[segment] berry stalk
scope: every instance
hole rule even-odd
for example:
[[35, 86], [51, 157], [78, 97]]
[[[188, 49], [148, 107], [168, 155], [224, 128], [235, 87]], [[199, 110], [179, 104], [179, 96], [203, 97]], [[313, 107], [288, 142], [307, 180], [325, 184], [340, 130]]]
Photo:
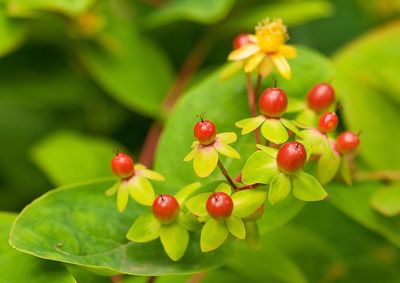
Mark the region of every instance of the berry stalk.
[[[251, 76], [250, 72], [246, 74], [247, 81], [248, 101], [250, 112], [252, 117], [256, 117], [257, 116], [256, 101], [255, 93], [253, 87]], [[260, 134], [259, 129], [256, 129], [255, 131], [255, 135], [256, 143], [259, 144], [260, 144]]]
[[232, 179], [229, 175], [226, 169], [220, 160], [218, 160], [218, 166], [221, 172], [232, 187], [235, 191], [236, 191], [240, 190], [238, 188]]

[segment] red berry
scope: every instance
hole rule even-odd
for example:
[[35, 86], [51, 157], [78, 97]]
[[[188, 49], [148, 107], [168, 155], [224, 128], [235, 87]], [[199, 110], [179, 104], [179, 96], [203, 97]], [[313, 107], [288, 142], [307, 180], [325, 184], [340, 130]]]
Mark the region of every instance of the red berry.
[[223, 192], [216, 192], [212, 194], [211, 194], [206, 203], [206, 207], [208, 214], [212, 217], [216, 219], [223, 219], [227, 218], [232, 214], [233, 206], [233, 202], [230, 196], [227, 194]]
[[152, 207], [152, 211], [155, 218], [156, 218], [161, 222], [165, 224], [167, 224], [171, 223], [175, 220], [178, 215], [180, 211], [180, 206], [177, 200], [172, 196], [168, 194], [161, 194], [156, 197], [156, 198], [153, 203]]
[[338, 136], [336, 142], [336, 149], [342, 154], [347, 154], [353, 152], [358, 146], [360, 142], [358, 135], [350, 131], [345, 131]]
[[335, 130], [338, 124], [338, 116], [333, 112], [327, 112], [320, 117], [318, 124], [318, 128], [320, 132], [325, 133], [331, 132]]
[[114, 174], [121, 178], [126, 178], [132, 176], [134, 173], [134, 166], [133, 161], [127, 154], [123, 153], [120, 153], [114, 157], [111, 162], [111, 167]]
[[287, 97], [284, 91], [280, 88], [267, 88], [262, 94], [259, 101], [259, 106], [262, 113], [263, 114], [268, 117], [279, 117], [283, 115], [286, 110], [287, 106]]
[[242, 33], [241, 33], [234, 38], [233, 43], [233, 49], [237, 49], [245, 45], [250, 43], [251, 42], [249, 37], [248, 34]]
[[309, 92], [307, 98], [309, 108], [315, 111], [319, 112], [324, 110], [330, 106], [335, 100], [335, 94], [334, 90], [330, 84], [326, 83], [319, 83], [321, 84], [316, 84]]
[[307, 155], [305, 148], [303, 144], [298, 142], [286, 142], [279, 150], [277, 156], [277, 163], [280, 170], [285, 173], [293, 173], [298, 171], [302, 169], [306, 161]]
[[211, 121], [207, 120], [203, 120], [195, 124], [194, 131], [194, 136], [200, 143], [204, 145], [208, 145], [214, 142], [215, 141], [216, 133], [216, 128], [215, 126]]

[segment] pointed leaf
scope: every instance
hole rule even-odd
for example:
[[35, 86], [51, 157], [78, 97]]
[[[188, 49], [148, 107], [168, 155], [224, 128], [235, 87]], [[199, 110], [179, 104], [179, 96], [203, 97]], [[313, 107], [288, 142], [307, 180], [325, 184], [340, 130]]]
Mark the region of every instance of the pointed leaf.
[[276, 144], [281, 144], [287, 141], [288, 139], [288, 135], [287, 131], [279, 119], [274, 119], [270, 118], [265, 121], [261, 128], [261, 132], [264, 137], [265, 138], [270, 141]]
[[239, 239], [245, 239], [246, 235], [246, 231], [243, 220], [238, 217], [234, 215], [232, 215], [226, 220], [226, 224], [229, 231], [232, 235]]
[[129, 230], [126, 236], [130, 241], [141, 243], [151, 241], [158, 238], [160, 234], [161, 226], [160, 222], [154, 217], [152, 213], [146, 213], [138, 217]]
[[203, 193], [188, 199], [190, 200], [186, 201], [186, 206], [190, 212], [198, 216], [204, 216], [208, 215], [206, 208], [206, 202], [209, 197], [211, 193]]
[[267, 194], [263, 191], [254, 189], [249, 189], [247, 190], [243, 190], [235, 193], [231, 195], [234, 205], [233, 214], [241, 218], [245, 218], [255, 212], [264, 202]]
[[168, 225], [163, 226], [160, 233], [160, 239], [166, 253], [172, 260], [177, 261], [183, 256], [187, 248], [189, 240], [189, 234], [187, 230], [176, 223], [173, 223]]
[[177, 221], [178, 224], [186, 229], [190, 231], [194, 231], [201, 230], [202, 226], [198, 220], [193, 214], [189, 213], [185, 213], [181, 212], [178, 216]]
[[268, 199], [271, 204], [274, 204], [279, 202], [283, 200], [289, 195], [291, 188], [291, 182], [289, 177], [282, 173], [280, 173], [273, 178], [271, 182], [268, 194]]
[[242, 129], [241, 133], [242, 135], [247, 134], [253, 131], [261, 125], [265, 120], [265, 118], [261, 115], [256, 117], [251, 118], [247, 118], [242, 120], [235, 123], [236, 127], [240, 128]]
[[216, 148], [218, 152], [228, 157], [236, 159], [240, 159], [240, 155], [235, 149], [228, 145], [219, 142], [215, 142], [217, 143], [214, 143], [215, 150]]
[[347, 156], [342, 156], [340, 163], [339, 171], [342, 178], [346, 183], [348, 185], [352, 185], [352, 174], [350, 170], [349, 164], [349, 160], [345, 157]]
[[279, 171], [277, 167], [276, 160], [266, 153], [262, 151], [257, 151], [250, 156], [245, 165], [242, 172], [242, 182], [245, 184], [253, 184], [257, 183], [268, 184], [275, 175], [279, 173]]
[[127, 185], [129, 189], [129, 192], [131, 196], [135, 201], [139, 203], [147, 206], [151, 206], [155, 198], [155, 195], [154, 190], [150, 182], [145, 178], [141, 176], [134, 176], [133, 178], [128, 181]]
[[224, 243], [227, 238], [229, 234], [229, 230], [227, 229], [225, 221], [220, 220], [216, 220], [211, 217], [205, 224], [202, 229], [201, 234], [200, 244], [202, 252], [208, 252], [216, 249]]
[[217, 165], [218, 159], [218, 153], [216, 149], [212, 146], [205, 146], [198, 150], [197, 154], [194, 158], [193, 165], [195, 171], [198, 176], [202, 178], [209, 176], [214, 170]]
[[136, 174], [144, 177], [148, 179], [159, 181], [164, 181], [165, 179], [161, 174], [152, 170], [147, 169], [146, 167], [140, 164], [136, 164], [135, 166]]
[[217, 188], [216, 187], [215, 192], [223, 192], [229, 195], [231, 195], [232, 191], [232, 188], [226, 183], [222, 183], [220, 184], [219, 184]]
[[120, 182], [116, 182], [114, 185], [107, 190], [106, 190], [105, 194], [108, 196], [111, 196], [115, 194], [118, 190], [120, 186]]
[[291, 177], [292, 181], [292, 190], [295, 197], [301, 200], [306, 201], [317, 201], [325, 199], [328, 195], [327, 193], [317, 179], [311, 175], [304, 172], [300, 172], [295, 175]]
[[119, 212], [123, 212], [125, 209], [127, 205], [129, 197], [129, 190], [128, 186], [124, 185], [120, 185], [117, 195], [117, 207]]
[[186, 186], [176, 193], [175, 196], [176, 200], [178, 201], [180, 205], [184, 204], [184, 203], [188, 197], [189, 197], [201, 187], [201, 183], [200, 182], [196, 182]]
[[261, 150], [269, 155], [275, 159], [276, 159], [277, 153], [278, 153], [278, 149], [266, 146], [259, 144], [255, 145]]
[[323, 152], [318, 161], [317, 168], [317, 172], [318, 178], [321, 183], [321, 184], [325, 184], [331, 181], [336, 175], [338, 171], [340, 163], [340, 158], [339, 154], [335, 153], [331, 148], [328, 148]]
[[281, 117], [281, 121], [284, 126], [295, 134], [298, 135], [300, 134], [300, 132], [298, 128], [289, 120], [282, 118]]
[[392, 217], [400, 214], [400, 183], [398, 182], [388, 186], [384, 187], [376, 191], [372, 195], [371, 200], [371, 204], [374, 209], [385, 216]]

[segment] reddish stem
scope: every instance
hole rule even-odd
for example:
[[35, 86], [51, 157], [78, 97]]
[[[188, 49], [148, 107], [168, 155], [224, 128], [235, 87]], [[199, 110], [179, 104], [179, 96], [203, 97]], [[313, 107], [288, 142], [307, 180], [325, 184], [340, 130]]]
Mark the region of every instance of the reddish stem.
[[255, 92], [255, 98], [256, 102], [258, 101], [260, 86], [261, 86], [262, 76], [260, 75], [258, 75], [257, 79], [254, 94]]
[[[247, 87], [248, 99], [248, 103], [250, 111], [252, 117], [256, 117], [257, 115], [256, 105], [255, 96], [254, 92], [253, 85], [250, 73], [248, 73], [246, 74], [247, 82]], [[260, 144], [260, 133], [258, 127], [255, 131], [255, 139], [257, 144]]]
[[122, 283], [122, 279], [123, 279], [122, 275], [115, 275], [111, 277], [111, 282], [114, 283]]
[[238, 188], [232, 179], [229, 175], [226, 169], [220, 160], [218, 160], [218, 166], [220, 169], [220, 170], [226, 179], [235, 191], [238, 191]]
[[160, 135], [162, 131], [162, 125], [158, 122], [154, 122], [149, 130], [147, 134], [141, 151], [138, 158], [138, 161], [147, 167], [151, 167], [154, 159], [155, 151], [157, 147]]

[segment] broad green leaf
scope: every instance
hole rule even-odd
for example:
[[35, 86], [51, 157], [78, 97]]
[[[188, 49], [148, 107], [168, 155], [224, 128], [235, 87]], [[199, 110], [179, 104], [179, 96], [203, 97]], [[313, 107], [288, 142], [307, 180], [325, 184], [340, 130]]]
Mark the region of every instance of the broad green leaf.
[[299, 135], [300, 133], [299, 129], [289, 120], [287, 119], [281, 118], [280, 120], [285, 127], [291, 131], [296, 135]]
[[392, 217], [400, 214], [400, 183], [394, 183], [390, 185], [382, 188], [374, 192], [371, 197], [371, 204], [374, 209], [385, 216]]
[[71, 131], [59, 131], [47, 137], [34, 146], [32, 150], [32, 159], [37, 165], [48, 177], [51, 181], [57, 185], [62, 185], [112, 175], [110, 164], [114, 151], [118, 148], [118, 144], [108, 140], [87, 136]]
[[96, 272], [106, 274], [124, 273], [136, 275], [157, 275], [187, 273], [197, 272], [214, 268], [220, 265], [224, 262], [226, 254], [224, 249], [205, 254], [200, 251], [199, 244], [199, 233], [192, 233], [190, 239], [186, 253], [180, 261], [174, 262], [168, 258], [164, 252], [160, 241], [153, 241], [146, 243], [138, 243], [130, 242], [126, 239], [126, 235], [134, 220], [147, 209], [133, 202], [129, 202], [126, 211], [122, 214], [116, 210], [114, 200], [104, 195], [104, 191], [113, 184], [113, 180], [89, 182], [78, 185], [60, 188], [49, 192], [24, 209], [18, 217], [12, 230], [10, 242], [15, 249], [43, 258], [94, 268]]
[[241, 131], [241, 133], [242, 135], [247, 134], [254, 131], [257, 128], [266, 120], [261, 114], [260, 116], [249, 118], [244, 119], [239, 121], [235, 123], [236, 127], [243, 129]]
[[286, 129], [283, 125], [281, 121], [278, 119], [276, 119], [271, 118], [266, 120], [263, 124], [261, 128], [261, 132], [264, 137], [265, 138], [270, 141], [276, 144], [281, 144], [288, 140], [288, 133]]
[[26, 27], [23, 22], [20, 22], [14, 19], [9, 18], [6, 13], [6, 8], [2, 1], [0, 1], [0, 36], [1, 40], [0, 41], [0, 57], [12, 52], [24, 41], [27, 35], [27, 31]]
[[232, 188], [226, 183], [221, 183], [215, 190], [215, 192], [223, 192], [229, 195], [231, 195], [232, 191]]
[[242, 182], [245, 184], [252, 184], [257, 183], [268, 184], [276, 174], [279, 174], [279, 171], [277, 167], [276, 160], [268, 154], [263, 151], [257, 151], [251, 155], [247, 161], [243, 169], [242, 174]]
[[246, 235], [246, 231], [243, 220], [240, 218], [234, 215], [232, 215], [227, 219], [226, 220], [226, 225], [230, 233], [239, 239], [245, 239]]
[[189, 240], [189, 234], [187, 230], [181, 226], [176, 223], [171, 224], [163, 226], [160, 233], [160, 239], [165, 251], [172, 260], [177, 261], [183, 256], [186, 250]]
[[178, 224], [190, 231], [196, 231], [201, 230], [202, 226], [196, 217], [191, 213], [182, 213], [182, 212], [178, 215], [177, 222]]
[[212, 192], [208, 193], [203, 193], [193, 197], [186, 202], [186, 206], [190, 212], [198, 216], [204, 216], [208, 214], [206, 208], [206, 202], [209, 197], [210, 197], [211, 193]]
[[275, 159], [277, 155], [278, 151], [278, 149], [266, 146], [259, 144], [255, 145], [261, 150], [269, 155]]
[[105, 15], [107, 24], [104, 31], [99, 35], [100, 39], [106, 40], [104, 46], [97, 45], [93, 42], [81, 45], [77, 51], [83, 65], [96, 82], [103, 88], [114, 98], [127, 108], [144, 114], [149, 116], [162, 118], [163, 114], [161, 105], [172, 81], [172, 74], [171, 67], [167, 59], [161, 51], [151, 42], [139, 35], [131, 20], [133, 19], [125, 20], [118, 12], [113, 5], [104, 4]]
[[150, 14], [145, 20], [146, 26], [155, 27], [178, 21], [186, 20], [206, 24], [213, 24], [223, 19], [230, 10], [235, 0], [221, 0], [217, 1], [211, 0], [194, 1], [190, 0], [172, 0], [162, 7], [162, 9], [158, 9]]
[[316, 178], [311, 175], [304, 172], [300, 172], [295, 175], [291, 177], [292, 183], [292, 191], [295, 197], [301, 200], [306, 201], [317, 201], [325, 199], [328, 195], [327, 193], [321, 185]]
[[232, 194], [232, 200], [234, 204], [233, 215], [237, 216], [241, 218], [245, 218], [255, 212], [257, 208], [261, 206], [264, 202], [267, 194], [263, 191], [254, 189], [248, 189], [244, 190]]
[[[193, 127], [197, 121], [196, 114], [207, 111], [207, 118], [214, 122], [219, 132], [231, 132], [236, 122], [250, 116], [246, 94], [246, 81], [243, 72], [238, 73], [228, 80], [220, 80], [220, 69], [208, 76], [185, 93], [176, 105], [167, 122], [160, 140], [155, 161], [155, 170], [162, 173], [171, 184], [182, 186], [198, 180], [189, 162], [181, 162], [190, 150], [193, 139]], [[280, 85], [289, 96], [289, 101], [292, 97], [303, 98], [311, 87], [318, 82], [331, 80], [333, 73], [329, 61], [317, 53], [303, 47], [298, 47], [298, 57], [290, 61], [293, 75], [293, 79], [289, 81], [280, 81]], [[240, 160], [222, 160], [229, 173], [234, 176], [240, 173], [248, 156], [254, 152], [254, 135], [241, 136], [234, 146], [241, 156]], [[217, 170], [208, 178], [212, 180], [221, 179], [222, 175]]]
[[278, 173], [271, 181], [271, 182], [268, 193], [268, 199], [271, 204], [275, 204], [283, 200], [289, 195], [291, 188], [291, 182], [289, 177], [282, 173]]
[[175, 197], [181, 206], [185, 201], [191, 196], [201, 187], [201, 183], [200, 182], [196, 182], [186, 186], [179, 191], [175, 194]]
[[[141, 204], [146, 206], [150, 206], [152, 205], [155, 198], [155, 195], [153, 187], [149, 181], [145, 178], [141, 176], [133, 176], [126, 184], [126, 185], [129, 190], [130, 196], [136, 201]], [[125, 184], [123, 182], [121, 186], [122, 188]]]
[[341, 159], [338, 153], [334, 152], [331, 148], [326, 148], [324, 152], [321, 155], [318, 161], [317, 168], [317, 172], [318, 178], [321, 183], [321, 184], [325, 184], [331, 181], [336, 175], [339, 169]]
[[156, 239], [160, 236], [161, 226], [160, 222], [154, 217], [152, 213], [146, 213], [139, 216], [135, 221], [132, 226], [129, 230], [126, 236], [130, 241], [141, 243], [148, 242]]
[[200, 244], [202, 252], [207, 252], [212, 251], [220, 247], [225, 241], [229, 235], [229, 231], [224, 220], [218, 220], [211, 218], [205, 223], [201, 232]]
[[359, 153], [371, 168], [385, 170], [400, 170], [400, 148], [394, 141], [400, 140], [400, 131], [398, 131], [398, 122], [400, 118], [399, 104], [400, 100], [400, 86], [396, 77], [398, 66], [398, 47], [400, 43], [400, 22], [397, 21], [372, 31], [340, 50], [334, 57], [334, 61], [337, 72], [337, 77], [334, 85], [344, 110], [344, 120], [349, 129], [356, 132], [362, 131]]

